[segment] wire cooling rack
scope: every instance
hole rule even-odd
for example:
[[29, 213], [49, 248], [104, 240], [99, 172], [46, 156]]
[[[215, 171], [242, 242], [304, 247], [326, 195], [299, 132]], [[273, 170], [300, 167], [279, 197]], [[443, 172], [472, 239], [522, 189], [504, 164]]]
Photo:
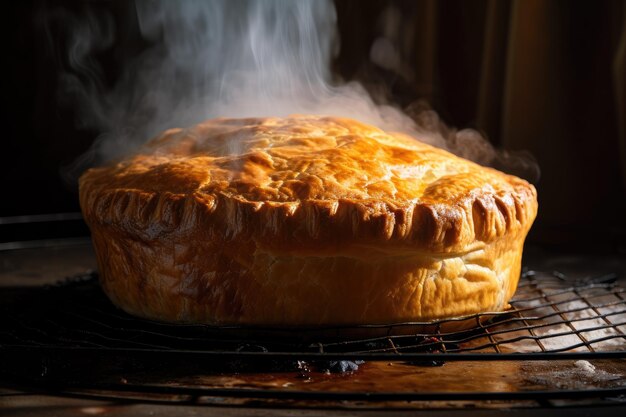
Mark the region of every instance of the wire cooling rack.
[[[56, 285], [38, 289], [6, 289], [0, 292], [0, 349], [19, 348], [92, 349], [96, 350], [119, 349], [159, 352], [197, 353], [236, 356], [279, 355], [327, 355], [366, 355], [385, 359], [399, 355], [427, 353], [429, 357], [445, 354], [449, 361], [451, 354], [497, 354], [498, 360], [509, 354], [602, 353], [621, 354], [626, 348], [626, 290], [616, 285], [617, 276], [613, 274], [573, 282], [558, 272], [524, 271], [509, 311], [484, 313], [457, 319], [425, 323], [399, 323], [391, 325], [348, 326], [319, 329], [252, 328], [237, 326], [174, 325], [135, 318], [115, 308], [100, 290], [95, 273], [73, 277]], [[470, 329], [447, 332], [441, 331], [454, 321], [465, 323], [461, 326]], [[353, 337], [366, 334], [380, 334], [375, 337]]]
[[[173, 325], [135, 318], [115, 308], [101, 291], [95, 273], [77, 276], [53, 286], [38, 288], [0, 288], [0, 378], [65, 386], [159, 394], [215, 395], [233, 397], [305, 399], [420, 400], [514, 399], [546, 396], [550, 398], [626, 395], [625, 375], [617, 375], [617, 383], [601, 389], [504, 392], [351, 392], [245, 389], [222, 387], [203, 388], [168, 384], [128, 384], [122, 379], [98, 379], [98, 372], [120, 370], [150, 375], [153, 369], [168, 369], [172, 375], [188, 372], [190, 363], [196, 371], [220, 373], [309, 371], [309, 367], [339, 372], [355, 370], [364, 361], [398, 361], [424, 366], [439, 366], [447, 362], [605, 360], [622, 360], [626, 358], [626, 290], [618, 285], [617, 275], [612, 274], [580, 280], [572, 280], [560, 273], [526, 270], [522, 275], [517, 292], [508, 311], [484, 313], [458, 319], [427, 323], [403, 323], [304, 330], [298, 329], [252, 328], [235, 326]], [[460, 326], [463, 330], [445, 331]]]

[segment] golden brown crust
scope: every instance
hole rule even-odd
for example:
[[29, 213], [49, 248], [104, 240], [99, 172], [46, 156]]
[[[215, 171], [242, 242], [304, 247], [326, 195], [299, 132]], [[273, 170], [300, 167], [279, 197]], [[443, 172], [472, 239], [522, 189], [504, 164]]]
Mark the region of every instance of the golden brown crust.
[[210, 323], [280, 324], [337, 324], [378, 323], [431, 319], [504, 308], [516, 285], [523, 241], [537, 212], [536, 190], [523, 180], [475, 164], [402, 135], [392, 135], [352, 120], [329, 117], [296, 116], [282, 119], [214, 119], [188, 129], [170, 129], [133, 156], [114, 165], [89, 170], [80, 179], [81, 208], [93, 234], [105, 290], [118, 305], [136, 314], [171, 321], [198, 321]]

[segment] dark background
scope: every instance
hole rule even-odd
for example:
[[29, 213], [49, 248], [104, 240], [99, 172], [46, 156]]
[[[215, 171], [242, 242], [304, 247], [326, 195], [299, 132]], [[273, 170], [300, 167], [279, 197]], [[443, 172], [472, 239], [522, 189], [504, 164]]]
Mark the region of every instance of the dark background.
[[[622, 248], [626, 237], [626, 164], [624, 47], [626, 43], [626, 6], [624, 1], [500, 1], [496, 0], [458, 1], [374, 1], [336, 0], [341, 49], [333, 65], [339, 79], [362, 81], [377, 98], [393, 101], [402, 107], [428, 102], [449, 126], [475, 128], [484, 133], [494, 145], [513, 150], [529, 150], [540, 164], [542, 175], [537, 184], [541, 209], [530, 239], [544, 244]], [[0, 217], [79, 211], [76, 188], [66, 174], [73, 161], [86, 151], [99, 133], [79, 125], [73, 106], [59, 94], [59, 71], [68, 67], [62, 52], [65, 27], [46, 24], [49, 15], [60, 8], [79, 14], [87, 9], [111, 13], [114, 18], [132, 27], [132, 4], [123, 1], [23, 2], [5, 4], [2, 20], [6, 35], [2, 71], [2, 124]], [[128, 30], [95, 58], [103, 67], [104, 84], [114, 83], [126, 56], [146, 46], [138, 31]], [[406, 68], [404, 72], [381, 68], [370, 60], [370, 49], [376, 38], [385, 37], [396, 46]], [[399, 29], [395, 34], [386, 34], [380, 20], [391, 8]], [[125, 52], [119, 53], [121, 43]]]

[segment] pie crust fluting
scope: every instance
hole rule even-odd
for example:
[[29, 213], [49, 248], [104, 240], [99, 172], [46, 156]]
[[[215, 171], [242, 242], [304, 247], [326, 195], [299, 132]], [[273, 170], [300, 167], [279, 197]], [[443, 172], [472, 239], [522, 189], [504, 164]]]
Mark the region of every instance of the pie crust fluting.
[[333, 117], [295, 116], [287, 118], [213, 119], [188, 129], [169, 129], [126, 160], [89, 170], [80, 178], [80, 200], [83, 213], [92, 233], [103, 288], [114, 303], [131, 314], [167, 322], [291, 326], [378, 324], [431, 320], [505, 309], [517, 286], [524, 239], [537, 213], [536, 189], [524, 180], [470, 162], [400, 134], [391, 134], [353, 120]]

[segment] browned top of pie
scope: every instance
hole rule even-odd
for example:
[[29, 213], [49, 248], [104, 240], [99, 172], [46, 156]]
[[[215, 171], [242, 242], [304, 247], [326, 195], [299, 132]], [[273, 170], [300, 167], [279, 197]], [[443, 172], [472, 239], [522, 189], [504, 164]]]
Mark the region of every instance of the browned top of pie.
[[206, 228], [209, 235], [223, 239], [247, 238], [287, 248], [291, 245], [350, 244], [409, 246], [444, 252], [463, 250], [477, 242], [488, 242], [519, 230], [526, 230], [536, 215], [536, 190], [526, 181], [468, 161], [404, 135], [392, 134], [350, 119], [315, 116], [294, 116], [285, 118], [214, 119], [187, 129], [171, 129], [147, 144], [133, 156], [108, 166], [89, 170], [81, 179], [81, 203], [86, 216], [122, 229], [126, 228], [149, 238], [158, 233], [195, 227]]

